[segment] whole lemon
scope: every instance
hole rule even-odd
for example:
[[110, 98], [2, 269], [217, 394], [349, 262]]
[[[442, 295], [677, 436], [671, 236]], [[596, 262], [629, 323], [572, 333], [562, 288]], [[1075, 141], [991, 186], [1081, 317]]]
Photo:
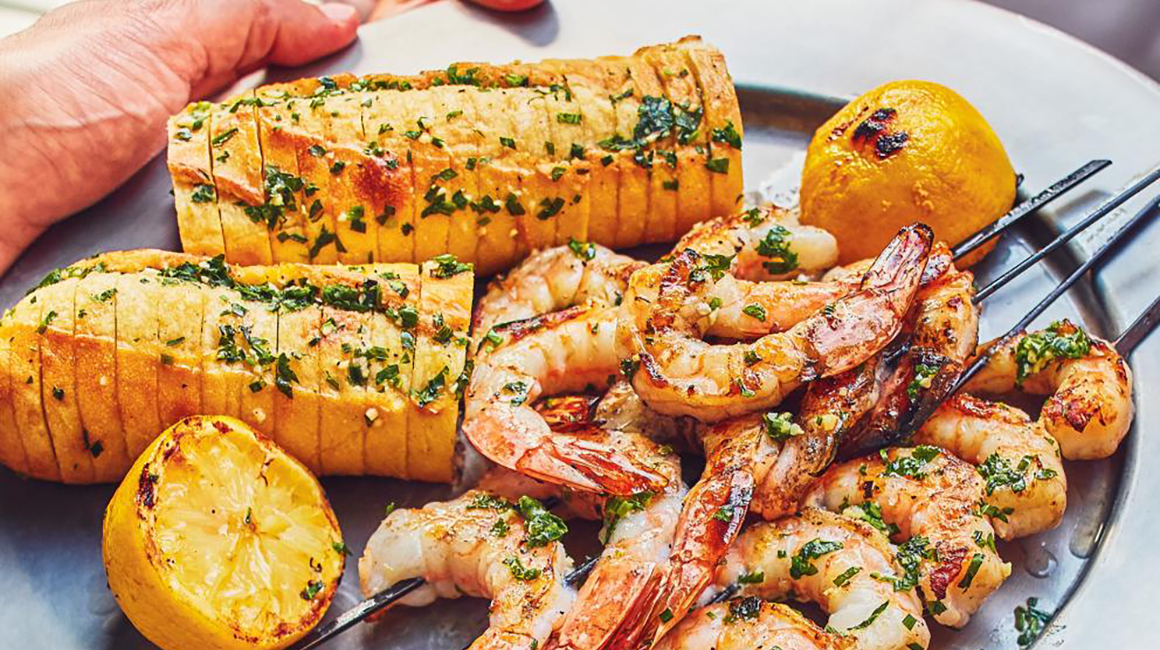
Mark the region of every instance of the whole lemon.
[[1016, 192], [1016, 175], [999, 138], [978, 111], [962, 97], [945, 86], [925, 81], [906, 80], [888, 83], [871, 90], [845, 106], [816, 131], [809, 146], [802, 177], [801, 194], [802, 222], [827, 229], [838, 238], [841, 264], [876, 256], [900, 228], [920, 220], [933, 228], [937, 238], [954, 245], [1004, 214], [1013, 204]]

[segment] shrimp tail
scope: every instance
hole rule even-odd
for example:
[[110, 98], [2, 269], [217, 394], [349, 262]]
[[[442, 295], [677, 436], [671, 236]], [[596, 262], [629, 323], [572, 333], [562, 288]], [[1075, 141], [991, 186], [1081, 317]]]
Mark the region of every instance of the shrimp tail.
[[855, 367], [880, 350], [900, 332], [918, 289], [932, 245], [933, 233], [925, 224], [915, 224], [902, 229], [864, 275], [859, 291], [862, 297], [859, 309], [862, 314], [878, 314], [878, 317], [844, 318], [841, 313], [827, 314], [825, 318], [810, 318], [805, 338], [812, 349], [811, 359], [815, 360], [814, 375], [818, 378], [832, 376]]
[[580, 488], [581, 484], [594, 486], [588, 490], [601, 492], [616, 496], [630, 496], [642, 492], [661, 492], [669, 482], [665, 477], [645, 465], [636, 463], [608, 445], [579, 438], [565, 438], [549, 441], [519, 464], [518, 470], [546, 481], [560, 482], [558, 477], [568, 475], [578, 475], [584, 478], [572, 486]]
[[676, 625], [712, 581], [716, 567], [740, 532], [748, 512], [755, 488], [756, 458], [764, 431], [759, 417], [748, 417], [718, 425], [705, 435], [707, 451], [709, 458], [701, 479], [688, 493], [677, 526], [677, 533], [659, 598], [641, 630], [640, 639], [655, 642]]
[[846, 459], [857, 457], [884, 447], [908, 444], [916, 429], [944, 401], [963, 369], [962, 364], [928, 348], [908, 347], [895, 362], [896, 364], [885, 379], [875, 403], [842, 438], [839, 457]]
[[[577, 602], [601, 602], [601, 607], [591, 610], [585, 620], [573, 627], [568, 625], [561, 631], [553, 648], [560, 650], [587, 650], [601, 648], [608, 650], [631, 648], [640, 636], [635, 632], [644, 627], [645, 618], [652, 611], [659, 594], [663, 573], [658, 563], [634, 563], [628, 571], [609, 570], [596, 572], [585, 584], [578, 597]], [[597, 593], [616, 594], [615, 598], [592, 598], [590, 592]]]
[[573, 435], [554, 437], [548, 423], [533, 410], [514, 407], [495, 401], [477, 417], [465, 421], [463, 427], [465, 434], [475, 447], [491, 460], [507, 468], [547, 482], [564, 485], [583, 491], [629, 496], [644, 491], [661, 491], [668, 483], [667, 479], [643, 462], [637, 462], [607, 444]]

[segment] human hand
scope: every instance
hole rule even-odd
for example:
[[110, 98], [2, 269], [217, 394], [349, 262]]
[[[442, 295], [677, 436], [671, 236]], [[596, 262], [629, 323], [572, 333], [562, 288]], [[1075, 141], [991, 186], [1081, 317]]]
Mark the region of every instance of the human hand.
[[5, 271], [26, 247], [54, 221], [93, 203], [129, 178], [165, 145], [165, 120], [190, 101], [220, 90], [243, 75], [268, 64], [296, 66], [338, 50], [354, 40], [359, 20], [355, 8], [335, 3], [314, 6], [295, 0], [91, 0], [63, 6], [45, 15], [30, 29], [0, 40], [0, 138], [4, 154], [0, 159], [0, 271]]

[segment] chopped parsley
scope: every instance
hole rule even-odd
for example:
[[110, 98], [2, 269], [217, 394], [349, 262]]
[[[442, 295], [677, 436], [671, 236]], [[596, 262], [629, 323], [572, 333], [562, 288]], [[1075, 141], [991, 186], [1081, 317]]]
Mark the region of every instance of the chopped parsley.
[[471, 272], [473, 269], [473, 265], [469, 263], [461, 263], [453, 254], [445, 254], [434, 257], [432, 260], [437, 266], [431, 271], [431, 276], [439, 279], [446, 279], [465, 272]]
[[549, 511], [537, 500], [525, 495], [520, 498], [516, 505], [518, 511], [525, 520], [525, 543], [532, 548], [541, 547], [559, 540], [569, 531], [563, 520]]
[[727, 121], [726, 126], [721, 128], [713, 129], [711, 133], [712, 141], [727, 144], [732, 148], [740, 150], [742, 146], [741, 134], [737, 131], [732, 121]]
[[708, 159], [705, 164], [705, 167], [714, 173], [727, 174], [729, 169], [729, 158], [717, 158], [715, 159]]
[[579, 258], [586, 261], [590, 261], [594, 259], [596, 254], [596, 246], [592, 243], [580, 241], [572, 237], [568, 244], [569, 249]]
[[793, 415], [789, 412], [773, 413], [775, 412], [767, 412], [762, 415], [762, 421], [766, 434], [774, 441], [781, 442], [803, 434], [803, 430], [800, 426], [793, 422]]
[[728, 272], [731, 267], [734, 256], [728, 255], [705, 254], [700, 256], [704, 263], [691, 271], [689, 279], [693, 282], [704, 282], [707, 274], [715, 281], [719, 280]]
[[750, 584], [760, 584], [764, 582], [764, 571], [753, 571], [755, 572], [750, 572], [739, 575], [736, 582], [743, 585]]
[[845, 585], [848, 581], [861, 572], [862, 567], [852, 566], [841, 574], [833, 579], [832, 583], [837, 587]]
[[628, 497], [611, 496], [605, 502], [603, 508], [603, 515], [604, 525], [601, 535], [603, 544], [607, 544], [620, 520], [634, 512], [641, 512], [650, 502], [654, 496], [654, 492], [644, 491]]
[[916, 365], [914, 372], [914, 376], [907, 388], [907, 395], [912, 400], [917, 399], [919, 392], [930, 388], [932, 379], [939, 372], [939, 367], [920, 363]]
[[320, 581], [309, 581], [307, 585], [300, 593], [300, 597], [304, 600], [309, 601], [313, 600], [318, 593], [324, 588], [324, 584]]
[[799, 579], [804, 576], [815, 575], [818, 571], [817, 567], [813, 565], [812, 561], [830, 553], [840, 550], [844, 545], [840, 542], [823, 540], [816, 538], [803, 545], [796, 554], [792, 556], [790, 574], [793, 579]]
[[752, 318], [761, 322], [765, 322], [767, 317], [767, 313], [765, 309], [762, 305], [755, 303], [751, 303], [742, 308], [742, 312]]
[[909, 454], [900, 453], [896, 459], [890, 460], [886, 450], [882, 449], [879, 453], [884, 465], [883, 475], [888, 476], [909, 477], [919, 479], [925, 477], [924, 466], [938, 456], [940, 451], [937, 447], [921, 445], [910, 450]]
[[1015, 351], [1016, 373], [1016, 382], [1020, 387], [1028, 377], [1043, 370], [1051, 362], [1061, 359], [1077, 359], [1089, 355], [1091, 348], [1091, 340], [1084, 331], [1066, 320], [1054, 322], [1045, 330], [1024, 336], [1017, 345]]
[[792, 233], [781, 225], [774, 225], [766, 233], [763, 239], [758, 242], [756, 249], [757, 254], [769, 260], [761, 262], [763, 267], [771, 275], [778, 275], [788, 273], [795, 270], [799, 267], [799, 255], [791, 249]]
[[553, 197], [542, 199], [539, 206], [540, 210], [537, 212], [536, 217], [541, 220], [546, 220], [557, 215], [561, 211], [565, 204], [565, 200], [560, 197]]
[[517, 556], [511, 556], [503, 561], [504, 565], [508, 566], [512, 576], [517, 580], [522, 581], [531, 581], [539, 578], [542, 573], [540, 569], [525, 567]]
[[1029, 648], [1043, 632], [1051, 617], [1049, 612], [1038, 609], [1038, 598], [1032, 597], [1027, 599], [1026, 606], [1017, 606], [1014, 611], [1014, 627], [1020, 634], [1016, 640], [1020, 648]]
[[476, 495], [468, 505], [466, 509], [483, 509], [506, 510], [514, 508], [513, 504], [502, 498], [491, 494], [484, 493]]
[[197, 203], [208, 203], [213, 202], [216, 198], [216, 189], [214, 185], [210, 184], [197, 184], [190, 197], [192, 202]]
[[865, 629], [871, 625], [889, 606], [889, 601], [884, 601], [862, 622], [848, 629], [848, 631]]
[[966, 573], [963, 578], [958, 584], [958, 588], [965, 589], [970, 587], [985, 557], [982, 553], [977, 552], [973, 554]]
[[858, 505], [850, 506], [843, 510], [843, 514], [866, 522], [889, 537], [896, 535], [900, 530], [895, 524], [884, 521], [879, 504], [872, 501], [867, 501]]

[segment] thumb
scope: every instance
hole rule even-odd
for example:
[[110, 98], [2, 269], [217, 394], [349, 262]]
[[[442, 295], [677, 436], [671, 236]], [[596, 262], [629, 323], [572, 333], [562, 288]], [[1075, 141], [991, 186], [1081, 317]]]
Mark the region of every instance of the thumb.
[[268, 55], [257, 60], [243, 62], [238, 68], [250, 68], [269, 63], [286, 66], [297, 66], [334, 52], [346, 46], [354, 40], [359, 23], [359, 16], [356, 8], [348, 4], [329, 2], [317, 6], [296, 0], [277, 0], [266, 3], [270, 10], [269, 19], [277, 29], [275, 38], [268, 51]]

